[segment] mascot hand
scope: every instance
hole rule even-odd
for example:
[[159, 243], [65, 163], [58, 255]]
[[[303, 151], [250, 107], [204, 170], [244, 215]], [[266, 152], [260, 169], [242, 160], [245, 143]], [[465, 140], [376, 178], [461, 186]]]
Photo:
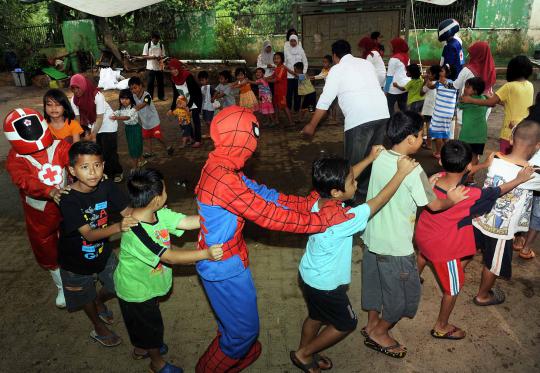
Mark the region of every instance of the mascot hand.
[[331, 226], [336, 225], [349, 220], [355, 217], [355, 213], [348, 213], [350, 207], [345, 208], [341, 206], [342, 202], [337, 200], [328, 200], [320, 210], [319, 214], [327, 226]]

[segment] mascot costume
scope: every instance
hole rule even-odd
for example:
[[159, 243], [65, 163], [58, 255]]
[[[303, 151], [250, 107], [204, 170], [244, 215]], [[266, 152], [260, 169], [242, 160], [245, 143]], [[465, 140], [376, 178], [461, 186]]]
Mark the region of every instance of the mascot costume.
[[205, 249], [216, 243], [223, 243], [224, 258], [218, 262], [206, 260], [199, 262], [196, 267], [218, 322], [218, 333], [198, 362], [196, 368], [196, 373], [239, 372], [246, 368], [258, 358], [261, 352], [261, 345], [258, 341], [259, 321], [255, 288], [249, 267], [248, 251], [242, 235], [245, 219], [250, 220], [263, 228], [298, 233], [316, 233], [324, 231], [327, 227], [348, 220], [355, 215], [346, 213], [338, 203], [325, 205], [318, 214], [308, 212], [319, 197], [314, 191], [309, 197], [287, 196], [247, 178], [240, 170], [256, 150], [259, 134], [259, 126], [256, 118], [250, 110], [235, 105], [224, 109], [214, 118], [210, 127], [210, 134], [215, 146], [202, 170], [200, 179], [196, 189], [201, 226], [197, 249]]
[[452, 80], [456, 79], [462, 69], [465, 62], [461, 39], [460, 41], [456, 34], [460, 31], [460, 24], [454, 19], [448, 19], [441, 22], [438, 27], [438, 41], [445, 43], [443, 50], [440, 65], [448, 64], [451, 68], [451, 74], [448, 78]]
[[3, 127], [5, 136], [11, 144], [11, 148], [7, 157], [6, 168], [13, 182], [19, 190], [24, 211], [28, 236], [35, 258], [39, 265], [50, 272], [58, 290], [56, 305], [60, 308], [66, 307], [57, 260], [57, 252], [58, 234], [61, 218], [60, 211], [52, 199], [66, 183], [67, 169], [69, 162], [68, 153], [70, 146], [66, 141], [54, 140], [46, 122], [39, 112], [32, 109], [13, 109], [5, 118]]

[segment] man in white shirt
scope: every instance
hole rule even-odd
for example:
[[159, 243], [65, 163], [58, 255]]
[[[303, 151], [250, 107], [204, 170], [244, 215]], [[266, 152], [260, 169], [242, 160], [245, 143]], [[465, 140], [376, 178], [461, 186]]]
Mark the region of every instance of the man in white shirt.
[[147, 64], [146, 68], [148, 72], [148, 79], [147, 90], [154, 99], [154, 82], [157, 81], [158, 99], [161, 100], [165, 100], [163, 72], [160, 65], [160, 60], [165, 57], [165, 51], [162, 43], [160, 40], [160, 34], [154, 31], [151, 36], [151, 40], [144, 45], [142, 57], [147, 60]]
[[[355, 164], [367, 156], [373, 145], [382, 144], [386, 134], [386, 123], [390, 116], [385, 95], [381, 89], [374, 67], [371, 63], [363, 59], [352, 57], [350, 44], [344, 40], [338, 40], [332, 44], [332, 54], [335, 65], [331, 68], [328, 74], [323, 91], [318, 101], [316, 110], [311, 120], [301, 132], [307, 136], [313, 136], [317, 126], [328, 110], [337, 95], [339, 105], [345, 117], [344, 130], [344, 156], [351, 164]], [[359, 177], [355, 202], [358, 203], [365, 199], [371, 169], [369, 166]]]

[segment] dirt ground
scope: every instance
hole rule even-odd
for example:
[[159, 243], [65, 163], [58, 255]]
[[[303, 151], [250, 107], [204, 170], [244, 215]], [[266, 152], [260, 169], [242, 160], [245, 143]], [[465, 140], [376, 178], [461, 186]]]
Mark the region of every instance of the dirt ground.
[[[525, 261], [514, 255], [513, 280], [497, 282], [507, 295], [507, 301], [499, 306], [483, 308], [473, 305], [472, 298], [478, 288], [481, 265], [478, 256], [467, 269], [466, 282], [459, 298], [451, 321], [466, 330], [468, 336], [462, 341], [436, 341], [428, 334], [438, 313], [441, 292], [430, 269], [425, 271], [422, 299], [418, 313], [413, 320], [403, 320], [393, 330], [394, 337], [409, 348], [409, 352], [404, 360], [394, 360], [366, 348], [358, 330], [327, 352], [334, 362], [334, 372], [388, 371], [405, 372], [461, 372], [492, 371], [527, 372], [540, 371], [540, 260]], [[4, 169], [5, 158], [9, 146], [4, 136], [0, 136], [0, 238], [0, 284], [0, 339], [3, 343], [0, 358], [0, 371], [49, 372], [148, 372], [147, 361], [134, 361], [130, 354], [132, 349], [116, 301], [109, 302], [117, 320], [113, 328], [125, 341], [119, 347], [108, 349], [92, 342], [89, 337], [91, 326], [82, 312], [70, 313], [54, 308], [55, 291], [49, 274], [38, 267], [29, 248], [18, 194]], [[262, 356], [247, 372], [298, 372], [289, 360], [289, 351], [297, 348], [301, 324], [307, 312], [297, 282], [297, 269], [306, 241], [306, 236], [268, 232], [248, 223], [245, 232], [251, 256], [251, 266], [258, 292], [261, 323], [260, 340], [263, 346]], [[245, 170], [246, 174], [283, 192], [303, 194], [309, 192], [311, 161], [322, 153], [342, 153], [342, 126], [322, 125], [313, 142], [302, 141], [295, 130], [263, 130], [258, 151]], [[215, 335], [216, 329], [214, 318], [193, 267], [176, 267], [173, 293], [161, 306], [165, 324], [165, 339], [170, 348], [168, 360], [192, 372], [198, 358]], [[207, 138], [203, 148], [179, 150], [170, 159], [164, 156], [150, 162], [149, 166], [160, 168], [165, 173], [170, 207], [185, 213], [196, 213], [193, 190], [202, 165], [213, 145]], [[4, 117], [11, 108], [28, 106], [41, 110], [43, 89], [4, 87], [0, 93], [0, 118]], [[360, 248], [356, 245], [353, 256], [353, 276], [348, 294], [359, 317], [359, 328], [365, 323], [367, 316], [360, 308], [360, 270], [362, 257]], [[502, 107], [497, 107], [491, 116], [489, 150], [498, 148], [495, 141], [502, 121]], [[439, 168], [424, 149], [417, 156], [429, 175]], [[197, 235], [193, 232], [173, 241], [184, 248], [193, 248]], [[170, 139], [176, 139], [176, 128], [170, 119], [163, 119], [163, 127]], [[120, 134], [120, 157], [126, 164], [127, 152], [124, 136]], [[163, 118], [169, 101], [156, 103]], [[106, 96], [111, 104], [116, 105], [116, 93], [109, 91]]]

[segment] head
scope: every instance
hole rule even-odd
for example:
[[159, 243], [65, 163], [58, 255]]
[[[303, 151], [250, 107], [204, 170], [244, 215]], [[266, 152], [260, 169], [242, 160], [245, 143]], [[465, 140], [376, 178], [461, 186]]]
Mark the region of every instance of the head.
[[79, 183], [90, 189], [96, 188], [103, 176], [104, 164], [101, 147], [96, 143], [92, 141], [79, 141], [72, 145], [69, 151], [69, 159], [70, 163], [69, 168], [70, 174], [76, 178]]
[[439, 75], [439, 79], [445, 79], [451, 75], [451, 68], [449, 64], [444, 64], [441, 68]]
[[470, 78], [465, 82], [464, 93], [465, 96], [474, 96], [472, 95], [478, 96], [482, 94], [484, 92], [485, 88], [485, 84], [482, 78], [478, 77], [472, 77], [474, 78]]
[[413, 79], [419, 79], [421, 76], [421, 72], [420, 68], [418, 64], [411, 64], [407, 66], [406, 69], [407, 76]]
[[168, 64], [172, 77], [176, 77], [179, 76], [184, 70], [188, 71], [185, 69], [185, 65], [179, 60], [174, 58], [169, 60]]
[[83, 96], [85, 91], [88, 89], [88, 85], [86, 79], [83, 75], [79, 74], [74, 74], [76, 75], [73, 75], [70, 81], [70, 88], [74, 95], [74, 96], [79, 98]]
[[197, 76], [198, 79], [201, 86], [208, 85], [209, 75], [208, 71], [200, 71]]
[[348, 54], [351, 54], [351, 47], [349, 43], [345, 40], [341, 39], [334, 42], [331, 47], [332, 55], [334, 63], [338, 63], [342, 57]]
[[226, 84], [230, 82], [231, 82], [232, 78], [231, 73], [229, 70], [224, 70], [218, 73], [218, 79], [221, 84]]
[[279, 66], [283, 64], [284, 62], [284, 56], [283, 52], [276, 52], [274, 55], [273, 60], [275, 65]]
[[289, 41], [289, 45], [293, 48], [294, 48], [298, 45], [299, 41], [299, 39], [297, 35], [294, 34], [290, 36]]
[[139, 97], [142, 95], [143, 91], [143, 84], [140, 78], [136, 76], [129, 78], [128, 84], [129, 88], [133, 95], [137, 95]]
[[393, 114], [388, 123], [387, 130], [387, 135], [392, 145], [393, 146], [400, 145], [404, 145], [407, 154], [415, 154], [422, 145], [423, 125], [423, 121], [421, 115], [415, 112], [409, 111], [400, 112]]
[[151, 34], [151, 40], [153, 44], [157, 44], [160, 41], [161, 37], [160, 38], [160, 33], [156, 31], [153, 31]]
[[131, 91], [128, 87], [128, 89], [124, 89], [120, 91], [119, 96], [119, 104], [121, 108], [131, 108], [135, 106], [135, 102]]
[[507, 66], [506, 79], [509, 82], [521, 80], [526, 80], [532, 75], [533, 67], [530, 61], [526, 56], [521, 55], [515, 57], [510, 60]]
[[298, 62], [293, 65], [295, 73], [300, 74], [302, 74], [303, 73], [304, 65], [302, 62]]
[[185, 96], [183, 95], [179, 95], [176, 101], [176, 107], [179, 108], [187, 108], [187, 100]]
[[272, 51], [272, 46], [270, 41], [269, 40], [265, 40], [263, 44], [263, 51], [266, 53], [271, 53]]
[[146, 208], [155, 212], [162, 208], [165, 204], [167, 199], [167, 195], [163, 176], [161, 172], [155, 169], [149, 168], [147, 169], [139, 168], [131, 171], [127, 179], [126, 184], [131, 207], [136, 208]]
[[394, 54], [401, 53], [408, 53], [409, 49], [407, 42], [403, 39], [399, 37], [396, 37], [390, 41], [391, 46]]
[[438, 29], [438, 40], [441, 42], [447, 41], [451, 38], [459, 31], [460, 27], [459, 23], [454, 19], [446, 19], [439, 24]]
[[356, 190], [357, 184], [349, 162], [344, 158], [323, 158], [313, 162], [312, 171], [312, 183], [315, 190], [324, 198], [330, 198], [342, 201], [346, 201], [353, 198]]
[[58, 89], [51, 89], [46, 92], [43, 98], [44, 112], [44, 118], [49, 122], [54, 119], [62, 117], [64, 120], [68, 120], [68, 123], [75, 118], [75, 115], [68, 99], [64, 92]]
[[286, 36], [286, 40], [289, 41], [290, 41], [290, 37], [293, 35], [296, 35], [297, 37], [298, 34], [296, 30], [297, 29], [291, 28], [287, 31]]
[[449, 140], [443, 147], [441, 151], [441, 156], [440, 163], [444, 170], [449, 173], [461, 173], [463, 174], [470, 171], [472, 159], [472, 152], [469, 145], [459, 140]]
[[433, 65], [429, 67], [427, 71], [428, 79], [432, 81], [436, 81], [439, 80], [441, 70], [441, 66], [439, 65]]
[[263, 78], [265, 74], [265, 70], [262, 68], [257, 68], [255, 71], [255, 75], [257, 79], [261, 79]]
[[235, 76], [237, 80], [242, 80], [246, 78], [246, 70], [243, 68], [237, 68], [235, 71]]
[[512, 154], [516, 153], [522, 155], [525, 159], [523, 160], [529, 160], [540, 148], [540, 123], [533, 120], [526, 119], [519, 123], [514, 129], [511, 141], [512, 146]]
[[324, 68], [327, 68], [331, 67], [333, 60], [331, 55], [325, 55], [323, 58], [322, 63]]
[[367, 58], [368, 54], [369, 56], [373, 50], [378, 50], [379, 48], [379, 43], [375, 40], [371, 38], [366, 36], [361, 39], [358, 43], [358, 47], [361, 49], [362, 53], [362, 58]]
[[375, 31], [371, 33], [370, 38], [373, 40], [377, 41], [378, 43], [382, 43], [383, 39], [383, 35], [378, 31]]
[[532, 120], [540, 123], [540, 92], [538, 92], [536, 96], [535, 103], [534, 105], [529, 108], [529, 114], [527, 118], [526, 119]]
[[42, 151], [52, 145], [53, 141], [53, 137], [51, 132], [48, 127], [47, 123], [40, 113], [33, 109], [27, 108], [17, 108], [8, 113], [4, 120], [3, 127], [4, 134], [15, 152], [19, 154], [31, 154]]

